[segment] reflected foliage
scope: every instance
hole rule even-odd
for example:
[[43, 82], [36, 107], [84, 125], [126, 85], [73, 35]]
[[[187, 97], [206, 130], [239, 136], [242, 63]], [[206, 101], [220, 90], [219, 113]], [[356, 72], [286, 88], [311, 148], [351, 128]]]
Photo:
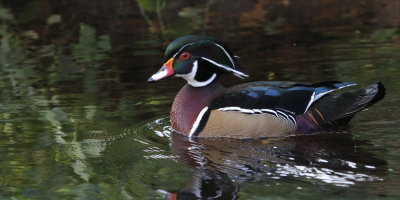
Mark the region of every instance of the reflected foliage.
[[[398, 1], [350, 0], [344, 4], [339, 1], [324, 0], [300, 1], [262, 0], [245, 1], [209, 0], [200, 1], [172, 0], [61, 1], [39, 0], [16, 1], [12, 0], [0, 0], [0, 199], [116, 199], [213, 198], [217, 199], [298, 198], [306, 199], [320, 197], [395, 198], [399, 197], [400, 170], [398, 128], [399, 91], [400, 38]], [[225, 41], [240, 58], [240, 63], [252, 76], [246, 81], [265, 80], [285, 80], [315, 82], [329, 80], [355, 81], [362, 85], [381, 80], [387, 88], [388, 94], [383, 101], [352, 121], [354, 128], [345, 134], [328, 133], [320, 136], [251, 141], [213, 140], [193, 141], [171, 135], [168, 116], [171, 101], [183, 82], [174, 79], [152, 86], [146, 84], [147, 77], [163, 63], [163, 51], [168, 42], [183, 34], [202, 34], [215, 36]], [[227, 77], [223, 81], [227, 86], [242, 81]]]

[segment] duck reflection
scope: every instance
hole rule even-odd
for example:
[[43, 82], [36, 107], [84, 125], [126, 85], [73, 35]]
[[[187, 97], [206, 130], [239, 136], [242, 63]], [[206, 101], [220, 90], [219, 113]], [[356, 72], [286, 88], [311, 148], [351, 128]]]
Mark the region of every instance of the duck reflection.
[[211, 139], [199, 138], [195, 140], [190, 140], [178, 133], [171, 133], [171, 148], [180, 161], [190, 166], [194, 171], [193, 175], [187, 182], [187, 186], [178, 192], [170, 193], [169, 198], [176, 199], [236, 199], [239, 186], [245, 181], [256, 181], [264, 182], [282, 180], [297, 181], [292, 177], [305, 177], [314, 183], [329, 184], [340, 186], [348, 186], [363, 181], [380, 181], [385, 174], [387, 163], [364, 150], [359, 146], [368, 146], [368, 142], [354, 140], [352, 134], [347, 133], [335, 134], [330, 133], [305, 136], [257, 140]]

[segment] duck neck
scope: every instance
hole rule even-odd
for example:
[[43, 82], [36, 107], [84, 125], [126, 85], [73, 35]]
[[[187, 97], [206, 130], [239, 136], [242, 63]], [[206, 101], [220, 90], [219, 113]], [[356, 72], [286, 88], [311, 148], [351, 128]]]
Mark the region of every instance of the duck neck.
[[178, 93], [175, 98], [171, 109], [170, 116], [172, 128], [176, 129], [175, 130], [184, 134], [189, 134], [190, 131], [198, 115], [202, 109], [208, 105], [213, 97], [223, 89], [223, 87], [218, 80], [214, 80], [214, 81], [207, 85], [202, 87], [194, 87], [188, 84], [185, 85]]

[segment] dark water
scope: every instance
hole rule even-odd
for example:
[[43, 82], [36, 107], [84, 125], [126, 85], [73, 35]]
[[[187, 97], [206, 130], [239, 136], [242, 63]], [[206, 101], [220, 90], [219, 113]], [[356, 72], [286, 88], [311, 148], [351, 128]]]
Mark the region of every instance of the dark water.
[[[321, 199], [326, 198], [355, 199], [400, 198], [400, 113], [400, 1], [362, 0], [336, 1], [329, 0], [297, 1], [279, 0], [237, 1], [131, 0], [99, 1], [1, 0], [0, 8], [0, 199], [227, 199]], [[190, 141], [173, 133], [170, 127], [168, 115], [172, 99], [185, 81], [173, 79], [150, 85], [145, 82], [163, 63], [163, 51], [168, 42], [184, 34], [199, 34], [216, 36], [226, 41], [240, 58], [240, 62], [251, 76], [245, 81], [268, 80], [285, 80], [315, 82], [329, 80], [353, 81], [365, 85], [381, 80], [387, 88], [387, 95], [384, 100], [353, 118], [350, 131], [325, 133], [310, 136], [260, 140], [200, 140]], [[237, 84], [243, 81], [226, 76], [223, 81], [227, 85]]]

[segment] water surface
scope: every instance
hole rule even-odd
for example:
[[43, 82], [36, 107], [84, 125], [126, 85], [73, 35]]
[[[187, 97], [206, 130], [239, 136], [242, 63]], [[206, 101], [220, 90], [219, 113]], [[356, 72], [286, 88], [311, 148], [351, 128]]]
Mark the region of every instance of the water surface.
[[[379, 198], [400, 199], [400, 139], [399, 135], [400, 81], [400, 15], [398, 2], [373, 0], [355, 1], [287, 1], [274, 0], [234, 1], [145, 1], [137, 0], [95, 1], [1, 0], [0, 8], [0, 198], [9, 199], [205, 199], [266, 199], [270, 198], [299, 199], [345, 198], [352, 199]], [[212, 35], [225, 41], [240, 58], [240, 63], [251, 76], [244, 81], [233, 77], [224, 77], [222, 81], [225, 85], [261, 80], [284, 80], [310, 82], [333, 80], [357, 82], [361, 86], [382, 80], [387, 89], [387, 97], [367, 110], [360, 113], [352, 120], [349, 130], [308, 136], [257, 140], [204, 139], [190, 140], [175, 133], [170, 127], [168, 115], [172, 100], [185, 81], [173, 79], [150, 85], [145, 80], [164, 63], [163, 52], [168, 42], [184, 34]]]

